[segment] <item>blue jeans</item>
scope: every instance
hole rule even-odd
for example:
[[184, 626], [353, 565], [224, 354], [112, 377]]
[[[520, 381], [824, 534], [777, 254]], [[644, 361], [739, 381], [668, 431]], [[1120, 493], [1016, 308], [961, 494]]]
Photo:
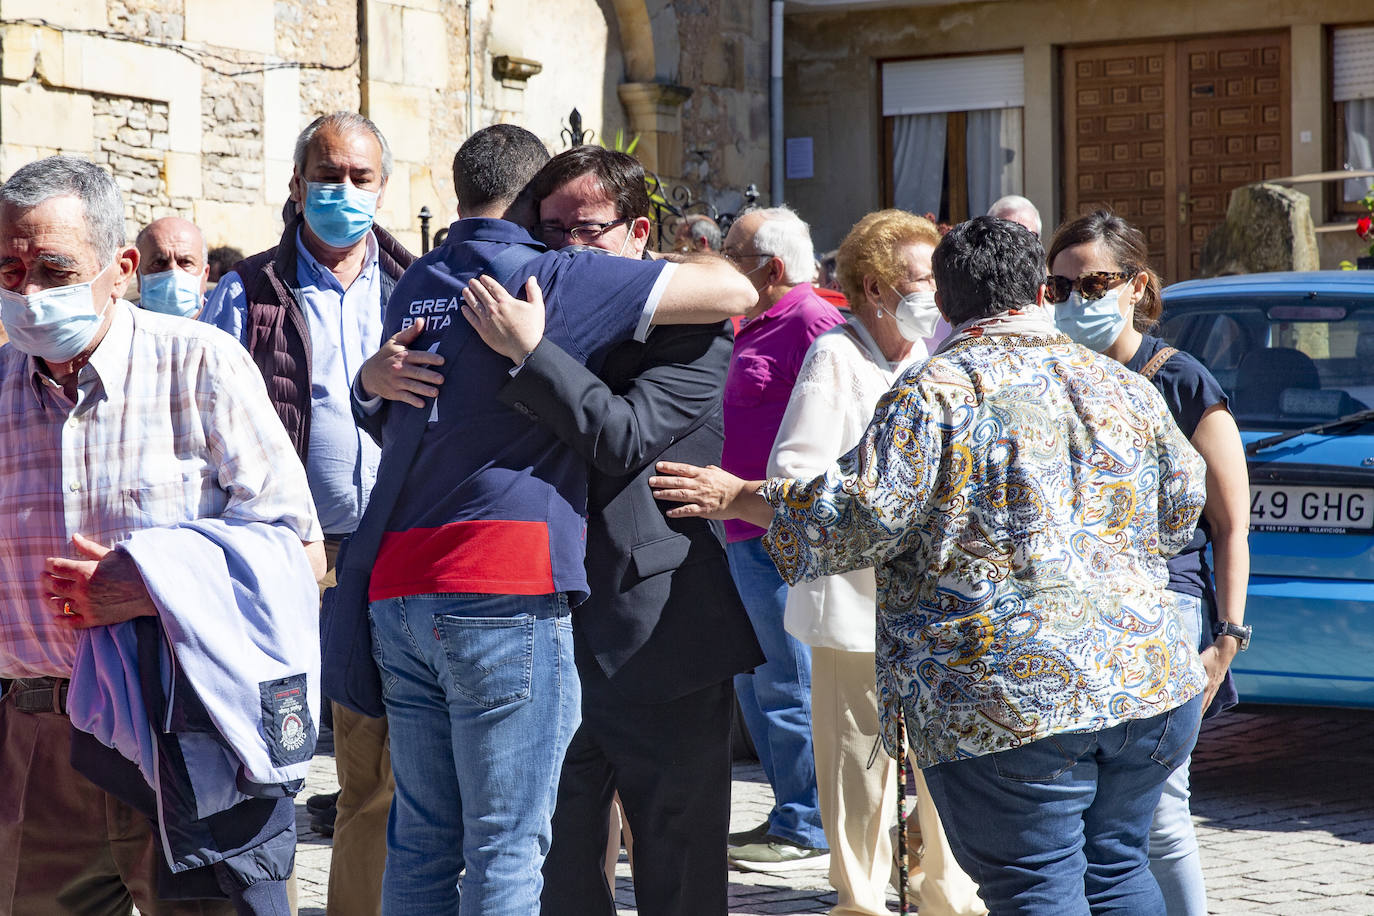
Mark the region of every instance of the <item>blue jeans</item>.
[[[1190, 812], [1190, 756], [1167, 779], [1153, 817], [1149, 842], [1149, 866], [1160, 887], [1168, 916], [1207, 916], [1206, 890], [1195, 831]], [[1199, 640], [1204, 620], [1201, 600], [1193, 596], [1178, 595], [1184, 608], [1189, 610], [1188, 623]]]
[[1067, 916], [1113, 913], [1135, 916], [1164, 916], [1164, 899], [1147, 865], [1148, 833], [1164, 780], [1192, 753], [1202, 712], [1200, 696], [1173, 710], [1150, 718], [1133, 720], [1103, 730], [1060, 733], [1008, 751], [938, 765], [922, 770], [957, 862], [979, 884], [980, 894], [992, 913]]
[[821, 821], [812, 740], [810, 649], [783, 629], [787, 588], [759, 538], [727, 544], [727, 554], [732, 575], [767, 661], [752, 672], [735, 676], [735, 687], [746, 725], [755, 744], [761, 764], [776, 798], [769, 819], [769, 833], [791, 843], [814, 848], [828, 848]]
[[561, 593], [539, 596], [464, 594], [426, 595], [372, 602], [370, 612], [375, 656], [382, 674], [396, 790], [389, 817], [382, 911], [387, 916], [435, 914], [470, 916], [527, 916], [538, 911], [542, 885], [541, 866], [549, 848], [558, 777], [565, 752], [580, 719], [580, 687], [575, 668], [567, 597]]

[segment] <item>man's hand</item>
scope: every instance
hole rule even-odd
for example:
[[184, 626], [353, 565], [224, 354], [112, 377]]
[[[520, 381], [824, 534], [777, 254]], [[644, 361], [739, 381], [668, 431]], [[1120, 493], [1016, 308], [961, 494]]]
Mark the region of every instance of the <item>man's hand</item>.
[[1222, 685], [1231, 663], [1238, 651], [1238, 645], [1234, 638], [1228, 637], [1220, 639], [1201, 652], [1200, 657], [1207, 675], [1207, 682], [1205, 686], [1203, 706], [1204, 710], [1211, 705], [1213, 699]]
[[54, 605], [59, 621], [77, 629], [117, 623], [141, 616], [155, 616], [158, 612], [134, 561], [127, 553], [111, 550], [76, 533], [73, 537], [73, 545], [77, 554], [85, 559], [49, 557], [44, 564], [43, 585]]
[[397, 401], [419, 408], [425, 407], [423, 398], [435, 398], [444, 379], [443, 374], [426, 367], [437, 367], [444, 363], [443, 357], [425, 350], [410, 350], [410, 346], [424, 330], [425, 319], [419, 317], [412, 325], [399, 331], [387, 340], [375, 354], [365, 361], [359, 372], [362, 394], [368, 397], [380, 396], [386, 400]]
[[518, 366], [543, 338], [546, 314], [542, 292], [536, 279], [532, 275], [525, 285], [526, 300], [514, 298], [494, 279], [485, 275], [471, 280], [463, 293], [464, 303], [463, 314], [484, 342], [494, 351], [505, 356]]

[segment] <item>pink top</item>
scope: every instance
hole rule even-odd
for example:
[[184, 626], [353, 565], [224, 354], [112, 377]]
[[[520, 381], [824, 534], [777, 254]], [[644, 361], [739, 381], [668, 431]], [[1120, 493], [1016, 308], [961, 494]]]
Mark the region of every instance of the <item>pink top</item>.
[[[844, 322], [841, 313], [817, 294], [810, 284], [802, 283], [790, 290], [768, 311], [744, 322], [736, 337], [731, 364], [724, 391], [724, 418], [725, 438], [722, 463], [724, 469], [748, 481], [765, 478], [767, 462], [790, 397], [791, 390], [812, 341], [823, 332]], [[733, 542], [760, 537], [765, 530], [737, 519], [724, 522], [728, 541]]]

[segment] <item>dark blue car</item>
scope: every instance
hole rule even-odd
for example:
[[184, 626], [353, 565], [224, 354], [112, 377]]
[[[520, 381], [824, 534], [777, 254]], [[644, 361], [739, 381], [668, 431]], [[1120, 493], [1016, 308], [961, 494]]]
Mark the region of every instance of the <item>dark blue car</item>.
[[1226, 390], [1246, 447], [1251, 489], [1251, 570], [1245, 620], [1255, 628], [1249, 650], [1237, 656], [1232, 665], [1243, 701], [1374, 707], [1374, 409], [1374, 270], [1242, 275], [1180, 283], [1165, 289], [1161, 337], [1202, 360]]

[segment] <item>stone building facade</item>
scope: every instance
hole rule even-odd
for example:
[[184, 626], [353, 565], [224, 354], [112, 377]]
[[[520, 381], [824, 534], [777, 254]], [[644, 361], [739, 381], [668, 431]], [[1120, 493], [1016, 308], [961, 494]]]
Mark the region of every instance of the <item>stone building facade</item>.
[[378, 219], [416, 249], [420, 244], [419, 210], [428, 206], [435, 231], [456, 215], [450, 168], [453, 153], [472, 128], [507, 121], [527, 126], [555, 150], [566, 148], [569, 113], [577, 106], [597, 142], [639, 136], [638, 157], [670, 181], [688, 181], [694, 194], [733, 210], [750, 182], [767, 190], [767, 0], [343, 0], [0, 0], [0, 178], [34, 158], [58, 152], [87, 156], [108, 166], [125, 192], [129, 232], [162, 215], [183, 215], [201, 224], [210, 245], [231, 244], [251, 253], [278, 238], [295, 134], [320, 112], [357, 109], [376, 121], [392, 145], [396, 164]]

